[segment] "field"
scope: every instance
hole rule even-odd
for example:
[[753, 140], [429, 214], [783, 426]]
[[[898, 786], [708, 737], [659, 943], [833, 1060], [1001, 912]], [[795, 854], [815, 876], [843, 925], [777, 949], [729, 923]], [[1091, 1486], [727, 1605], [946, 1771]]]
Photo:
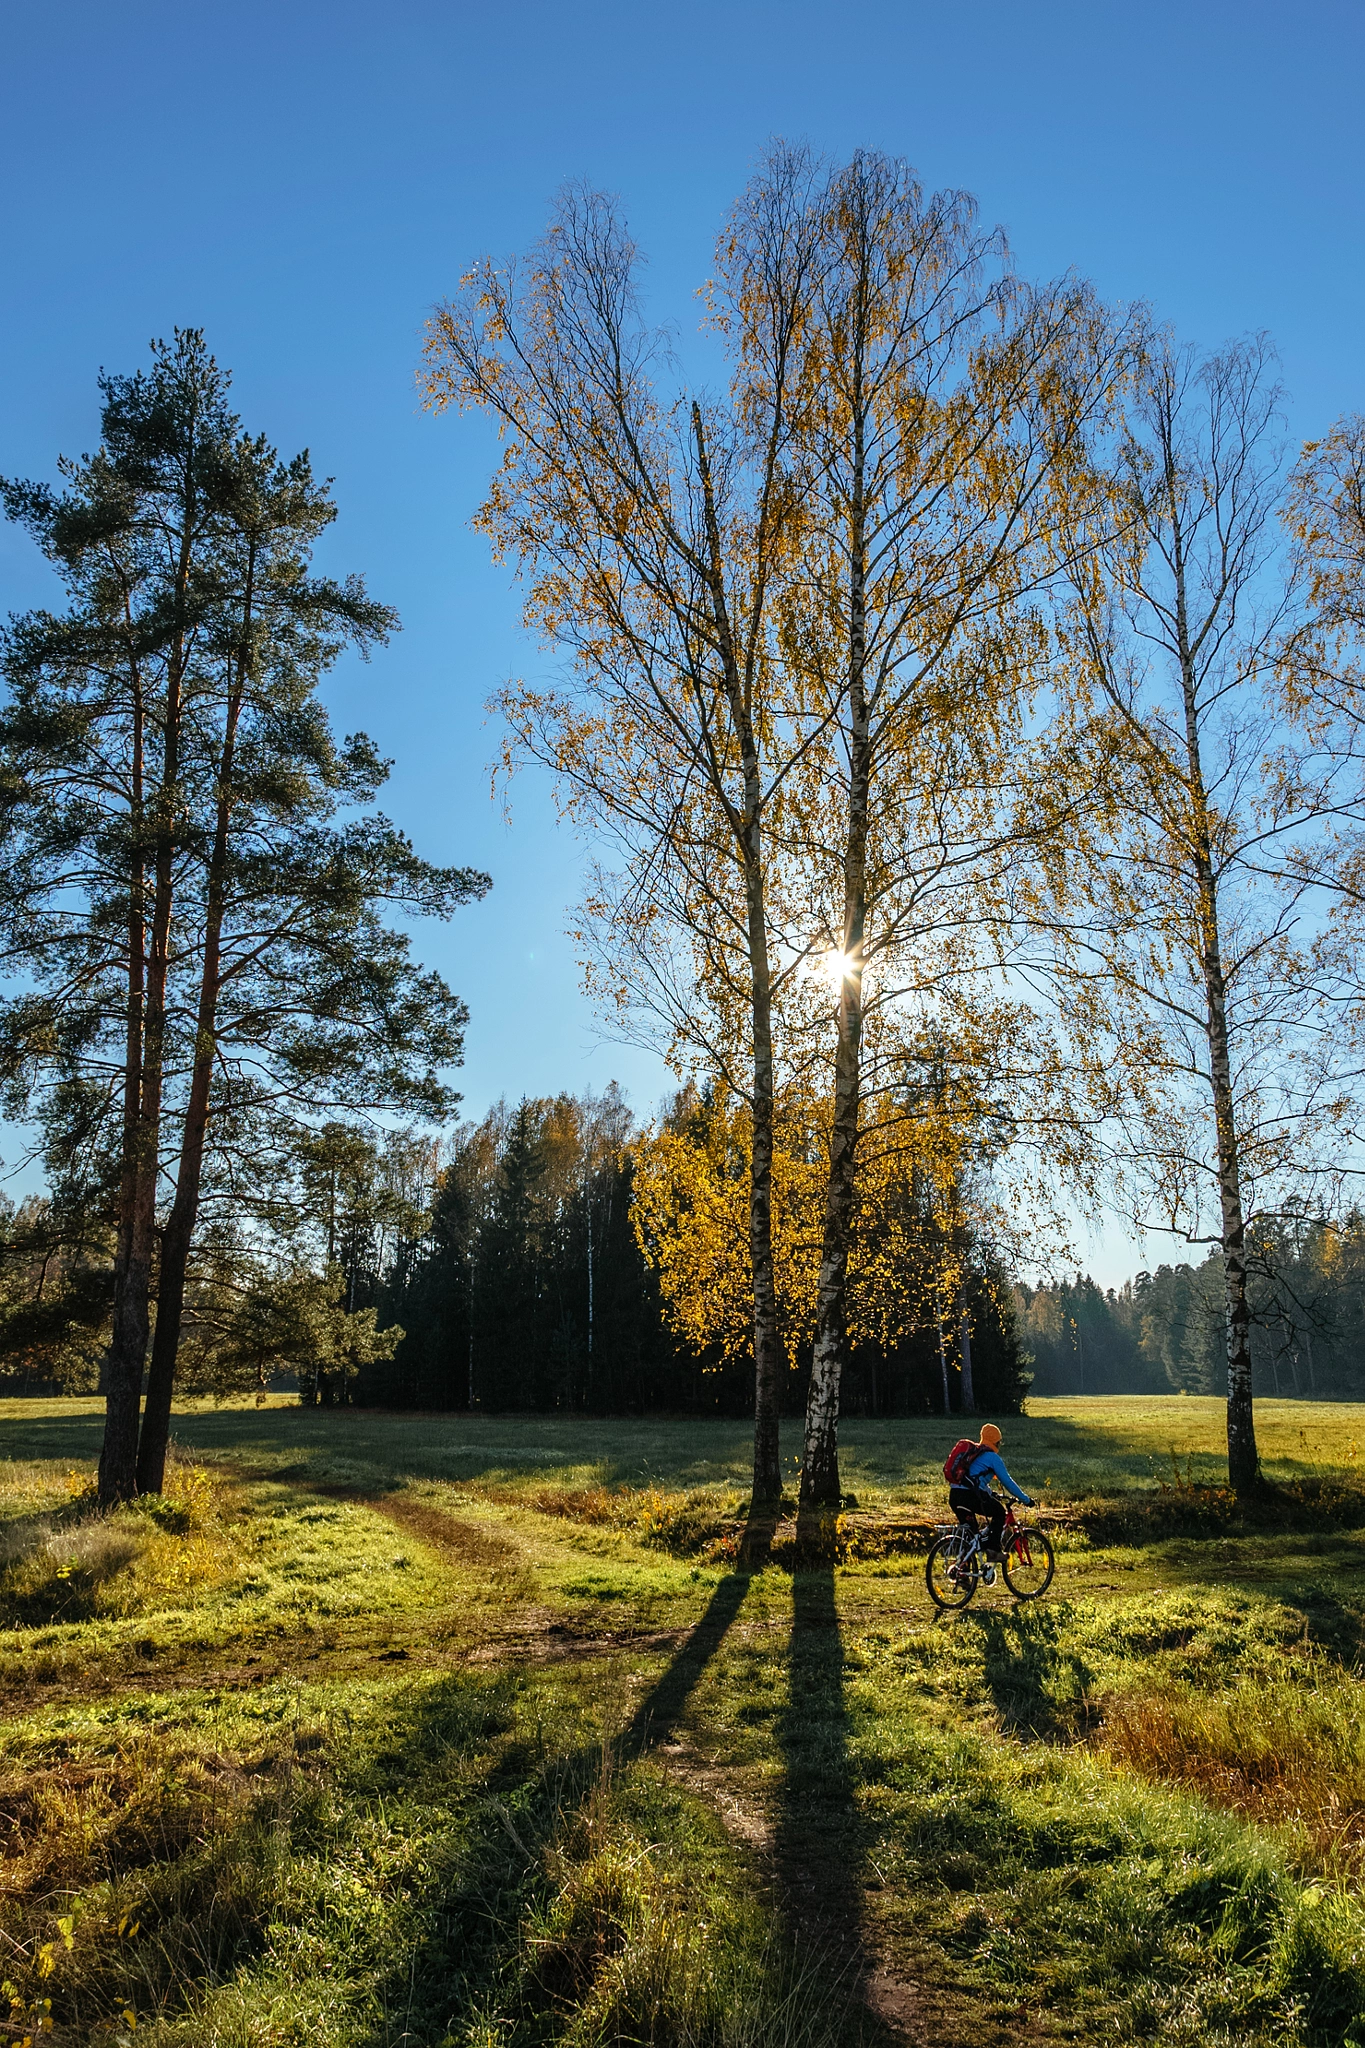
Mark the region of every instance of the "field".
[[184, 1409], [165, 1499], [101, 1517], [89, 1497], [101, 1419], [95, 1403], [0, 1403], [0, 2039], [245, 2048], [483, 2048], [635, 2042], [674, 2048], [840, 2048], [894, 2042], [980, 2048], [1011, 2042], [1365, 2044], [1365, 1482], [1356, 1482], [1365, 1408], [1266, 1402], [1258, 1426], [1274, 1493], [1249, 1521], [1220, 1487], [1218, 1404], [1186, 1399], [1043, 1401], [1005, 1424], [1007, 1457], [1057, 1541], [1058, 1579], [1034, 1606], [993, 1588], [949, 1618], [929, 1608], [922, 1572], [951, 1426], [847, 1422], [838, 1562], [804, 1568], [785, 1524], [768, 1570], [735, 1568], [749, 1452], [743, 1425]]

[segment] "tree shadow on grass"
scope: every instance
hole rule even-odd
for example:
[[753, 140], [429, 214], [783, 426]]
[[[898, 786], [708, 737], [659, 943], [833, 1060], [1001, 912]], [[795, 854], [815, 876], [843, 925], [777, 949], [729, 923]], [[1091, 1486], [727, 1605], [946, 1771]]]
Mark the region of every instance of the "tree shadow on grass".
[[1082, 1657], [1063, 1643], [1064, 1620], [1046, 1607], [1019, 1607], [1003, 1612], [975, 1611], [966, 1624], [976, 1628], [982, 1640], [985, 1679], [1003, 1730], [1014, 1735], [1049, 1740], [1076, 1738], [1091, 1726], [1093, 1673]]
[[777, 1869], [785, 1906], [796, 1930], [826, 1944], [846, 1969], [856, 1972], [861, 1949], [862, 1877], [867, 1849], [866, 1830], [857, 1812], [854, 1772], [848, 1749], [850, 1724], [844, 1685], [844, 1652], [831, 1566], [794, 1575], [788, 1705], [778, 1727], [785, 1768], [775, 1844]]
[[876, 1863], [883, 1827], [863, 1811], [857, 1794], [865, 1770], [854, 1747], [854, 1720], [845, 1685], [846, 1660], [832, 1567], [794, 1576], [788, 1705], [778, 1731], [785, 1767], [775, 1847], [775, 1873], [786, 1923], [804, 1953], [817, 1956], [847, 2006], [842, 2034], [861, 2048], [882, 2044], [932, 2043], [941, 2048], [1003, 2048], [1014, 2036], [995, 2022], [932, 1937], [906, 1926], [894, 1897], [888, 1920], [879, 1927], [869, 1909], [868, 1891], [887, 1883]]
[[1303, 1617], [1305, 1639], [1341, 1666], [1356, 1672], [1365, 1658], [1365, 1586], [1361, 1587], [1354, 1600], [1344, 1600], [1334, 1591], [1319, 1581], [1297, 1588], [1278, 1584], [1274, 1589], [1277, 1598]]
[[[525, 1995], [525, 1925], [528, 1914], [547, 1897], [546, 1848], [564, 1824], [616, 1770], [644, 1756], [673, 1730], [728, 1632], [749, 1590], [748, 1576], [734, 1573], [719, 1582], [700, 1620], [637, 1708], [622, 1734], [546, 1757], [524, 1741], [505, 1746], [486, 1778], [472, 1789], [469, 1835], [432, 1860], [420, 1895], [413, 1900], [414, 1940], [386, 1973], [381, 1992], [384, 2017], [367, 2037], [368, 2048], [389, 2048], [390, 2042], [436, 2043], [452, 2031], [463, 2038], [481, 2010]], [[439, 1749], [447, 1725], [459, 1729], [458, 1696], [465, 1678], [453, 1678], [425, 1691], [414, 1704], [404, 1741], [391, 1758], [396, 1783], [403, 1781], [405, 1767], [428, 1762]], [[548, 2013], [526, 2015], [531, 2037], [558, 2033]]]
[[615, 1746], [622, 1759], [631, 1759], [668, 1734], [676, 1724], [701, 1677], [719, 1649], [750, 1588], [749, 1574], [736, 1572], [720, 1580], [703, 1615], [639, 1707]]
[[883, 1967], [868, 1929], [865, 1884], [877, 1830], [862, 1815], [857, 1801], [858, 1768], [850, 1749], [852, 1721], [845, 1690], [845, 1655], [832, 1566], [795, 1574], [787, 1707], [778, 1728], [785, 1767], [774, 1847], [774, 1873], [787, 1931], [803, 1955], [814, 1960], [844, 2008], [840, 2035], [863, 2048], [878, 2042], [933, 2040], [951, 2048], [958, 2036], [943, 2031], [939, 1999], [926, 1998], [918, 1981]]

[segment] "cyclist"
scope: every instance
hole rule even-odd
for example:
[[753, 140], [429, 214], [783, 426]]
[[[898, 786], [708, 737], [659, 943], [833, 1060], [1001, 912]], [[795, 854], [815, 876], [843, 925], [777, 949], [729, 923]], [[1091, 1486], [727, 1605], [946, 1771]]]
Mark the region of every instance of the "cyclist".
[[998, 1481], [1021, 1505], [1034, 1506], [1034, 1502], [1016, 1485], [999, 1454], [1001, 1430], [990, 1422], [980, 1427], [978, 1440], [962, 1439], [951, 1454], [944, 1471], [949, 1480], [949, 1503], [959, 1522], [976, 1529], [976, 1515], [989, 1516], [990, 1526], [985, 1557], [990, 1564], [1002, 1562], [1002, 1544], [1006, 1507], [989, 1485], [992, 1480]]

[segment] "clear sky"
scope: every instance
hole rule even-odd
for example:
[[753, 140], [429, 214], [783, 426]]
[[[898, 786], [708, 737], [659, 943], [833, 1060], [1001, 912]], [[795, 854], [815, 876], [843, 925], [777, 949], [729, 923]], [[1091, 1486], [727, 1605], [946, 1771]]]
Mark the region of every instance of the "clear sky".
[[[1365, 11], [1358, 0], [1040, 0], [928, 6], [919, 1], [689, 0], [687, 5], [526, 0], [502, 6], [344, 0], [8, 0], [0, 10], [0, 473], [49, 477], [55, 456], [94, 444], [97, 370], [138, 367], [151, 337], [194, 323], [233, 372], [245, 423], [334, 477], [341, 515], [326, 544], [325, 567], [360, 570], [406, 622], [402, 637], [370, 666], [339, 671], [328, 692], [340, 727], [368, 729], [396, 762], [386, 806], [431, 858], [481, 864], [496, 881], [490, 898], [417, 943], [470, 1002], [465, 1104], [622, 1080], [639, 1110], [651, 1109], [667, 1079], [652, 1057], [598, 1040], [563, 930], [582, 855], [555, 823], [548, 788], [527, 780], [514, 788], [510, 824], [488, 797], [486, 695], [505, 678], [548, 674], [551, 659], [519, 631], [517, 595], [469, 526], [493, 453], [479, 422], [423, 414], [413, 382], [424, 318], [478, 252], [508, 253], [537, 236], [557, 185], [581, 177], [620, 194], [650, 261], [654, 316], [689, 331], [719, 220], [767, 138], [779, 133], [836, 154], [869, 145], [908, 157], [928, 184], [966, 186], [1007, 230], [1026, 275], [1080, 269], [1113, 298], [1143, 298], [1199, 342], [1267, 328], [1281, 347], [1297, 431], [1307, 437], [1364, 400]], [[21, 535], [0, 528], [0, 607], [17, 610], [51, 595], [43, 567]], [[1131, 1272], [1135, 1250], [1110, 1231], [1094, 1243], [1097, 1277]]]

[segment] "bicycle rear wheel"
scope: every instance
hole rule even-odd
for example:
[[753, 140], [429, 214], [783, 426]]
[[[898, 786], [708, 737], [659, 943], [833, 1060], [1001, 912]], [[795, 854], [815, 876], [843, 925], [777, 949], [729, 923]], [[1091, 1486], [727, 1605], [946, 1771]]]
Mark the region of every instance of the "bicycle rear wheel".
[[936, 1539], [927, 1557], [925, 1572], [927, 1590], [934, 1603], [943, 1610], [964, 1607], [975, 1592], [978, 1581], [975, 1557], [971, 1558], [959, 1567], [958, 1539], [952, 1535]]
[[1008, 1588], [1019, 1599], [1030, 1599], [1040, 1596], [1051, 1582], [1055, 1568], [1053, 1548], [1047, 1535], [1038, 1528], [1021, 1528], [1015, 1531], [1004, 1552], [1003, 1573]]

